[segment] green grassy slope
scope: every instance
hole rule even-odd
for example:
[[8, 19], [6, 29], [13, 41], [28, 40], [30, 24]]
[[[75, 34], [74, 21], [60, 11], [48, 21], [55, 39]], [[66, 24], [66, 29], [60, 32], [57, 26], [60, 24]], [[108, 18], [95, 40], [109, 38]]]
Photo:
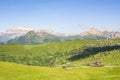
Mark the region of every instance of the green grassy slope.
[[92, 64], [95, 60], [97, 62], [101, 62], [101, 63], [105, 65], [103, 66], [120, 66], [120, 48], [119, 50], [115, 50], [111, 51], [101, 52], [95, 55], [93, 55], [89, 57], [75, 61], [74, 60], [71, 64], [71, 66], [84, 66], [82, 65], [87, 66], [88, 66]]
[[[119, 39], [117, 40], [80, 40], [76, 41], [62, 42], [51, 43], [45, 44], [29, 45], [21, 45], [13, 44], [15, 45], [11, 44], [12, 45], [5, 44], [7, 45], [1, 44], [0, 47], [0, 61], [4, 61], [20, 63], [30, 65], [45, 65], [43, 66], [54, 65], [63, 64], [67, 62], [69, 60], [65, 60], [68, 58], [72, 56], [74, 56], [74, 54], [76, 53], [80, 55], [79, 50], [84, 50], [84, 47], [91, 46], [99, 47], [102, 46], [110, 46], [118, 44], [120, 40]], [[88, 51], [87, 54], [89, 53], [91, 55], [92, 53]], [[114, 55], [117, 55], [120, 53], [118, 52], [117, 53]], [[107, 58], [105, 59], [108, 60], [109, 63], [109, 58]], [[114, 61], [112, 62], [115, 62], [115, 58]], [[111, 49], [114, 50], [114, 48]], [[93, 61], [93, 60], [94, 59], [90, 60]], [[88, 57], [90, 56], [85, 56]], [[117, 63], [112, 63], [115, 64]], [[74, 53], [72, 52], [76, 52]], [[111, 54], [110, 56], [112, 56]], [[115, 56], [117, 57], [119, 56]]]
[[[81, 41], [77, 41], [65, 42], [59, 42], [47, 44], [30, 45], [21, 45], [13, 44], [15, 45], [11, 44], [12, 45], [5, 44], [7, 45], [1, 44], [0, 47], [0, 60], [3, 61], [15, 62], [20, 63], [31, 65], [47, 65], [54, 64], [59, 63], [57, 64], [64, 62], [66, 55], [66, 53], [72, 50], [72, 49], [76, 49], [86, 45], [94, 41], [82, 40]], [[59, 57], [60, 59], [57, 58]]]
[[119, 66], [118, 68], [106, 68], [104, 67], [96, 68], [88, 67], [90, 68], [71, 67], [67, 69], [64, 69], [60, 67], [51, 68], [47, 67], [42, 67], [32, 66], [28, 66], [17, 64], [5, 62], [0, 62], [0, 80], [119, 80], [120, 78], [120, 70]]
[[[119, 45], [120, 39], [116, 39], [114, 40], [82, 40], [66, 42], [59, 42], [46, 44], [30, 45], [21, 45], [15, 44], [9, 45], [1, 44], [0, 47], [0, 61], [3, 61], [1, 62], [0, 63], [0, 80], [46, 80], [120, 80], [120, 43]], [[102, 67], [93, 67], [89, 66], [95, 61], [101, 62], [105, 65]], [[68, 68], [67, 69], [63, 69], [61, 66], [57, 66], [61, 64], [67, 63], [68, 60], [71, 61]], [[49, 65], [54, 65], [57, 67], [48, 67], [46, 66], [51, 66]], [[28, 65], [36, 65], [34, 66], [26, 66]], [[69, 60], [69, 58], [71, 58], [74, 60]], [[16, 62], [14, 63], [8, 63], [10, 62]], [[26, 65], [21, 65], [23, 64], [28, 64]], [[16, 63], [20, 63], [21, 64], [16, 64]]]
[[[66, 42], [62, 42], [50, 43], [44, 44], [30, 45], [26, 45], [12, 44], [7, 44], [3, 45], [5, 44], [0, 44], [0, 53], [13, 54], [14, 55], [15, 54], [19, 55], [22, 54], [26, 54], [33, 53], [33, 55], [42, 54], [48, 53], [48, 52], [53, 54], [54, 53], [60, 51], [58, 52], [63, 52], [72, 50], [78, 48], [79, 48], [95, 41], [90, 40], [92, 41], [86, 40], [81, 40], [79, 41], [74, 41]], [[22, 51], [24, 52], [21, 52]]]

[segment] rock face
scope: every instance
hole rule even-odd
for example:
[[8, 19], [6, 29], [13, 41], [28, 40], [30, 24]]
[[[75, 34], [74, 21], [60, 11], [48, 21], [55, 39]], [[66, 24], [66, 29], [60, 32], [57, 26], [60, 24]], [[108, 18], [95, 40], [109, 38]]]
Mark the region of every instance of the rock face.
[[102, 35], [108, 38], [120, 38], [120, 32], [116, 31], [104, 31], [103, 30]]
[[102, 35], [102, 32], [99, 30], [93, 27], [91, 27], [90, 26], [89, 31], [81, 33], [81, 36], [94, 35], [98, 35], [98, 36]]
[[105, 37], [110, 39], [115, 38], [120, 38], [120, 32], [116, 31], [106, 31], [108, 30], [104, 31], [101, 31], [93, 27], [90, 27], [89, 31], [85, 32], [84, 32], [80, 35], [82, 36], [95, 35]]
[[102, 32], [101, 31], [96, 29], [97, 28], [92, 27], [89, 29], [89, 33], [95, 35], [101, 35]]

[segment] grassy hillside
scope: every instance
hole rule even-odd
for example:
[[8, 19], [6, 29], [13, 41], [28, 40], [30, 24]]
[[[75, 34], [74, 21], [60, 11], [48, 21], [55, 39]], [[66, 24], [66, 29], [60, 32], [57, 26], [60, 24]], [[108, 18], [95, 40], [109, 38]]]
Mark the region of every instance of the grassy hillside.
[[12, 80], [119, 80], [120, 78], [120, 69], [119, 67], [113, 68], [107, 68], [103, 67], [97, 68], [90, 67], [86, 68], [75, 67], [71, 67], [67, 69], [64, 69], [60, 67], [51, 68], [49, 67], [42, 67], [32, 66], [28, 66], [17, 64], [5, 62], [0, 62], [0, 80], [9, 80], [7, 79]]
[[[76, 41], [62, 42], [50, 43], [44, 44], [30, 45], [26, 45], [10, 44], [12, 45], [5, 44], [7, 45], [1, 44], [0, 47], [0, 61], [14, 62], [23, 64], [32, 65], [43, 65], [41, 66], [57, 65], [66, 63], [72, 60], [69, 60], [69, 58], [73, 59], [73, 61], [77, 59], [78, 60], [85, 59], [90, 56], [92, 55], [93, 56], [97, 54], [99, 55], [99, 52], [105, 52], [104, 49], [106, 49], [106, 51], [109, 51], [109, 49], [114, 52], [113, 49], [118, 50], [120, 49], [120, 46], [117, 47], [117, 49], [116, 49], [116, 45], [119, 45], [119, 39], [117, 40], [80, 40]], [[119, 51], [117, 53], [114, 55], [118, 55], [119, 53]], [[108, 60], [109, 63], [109, 59], [105, 59]], [[114, 62], [116, 61], [115, 59]], [[92, 48], [92, 52], [91, 50]], [[80, 57], [82, 58], [79, 58]]]
[[105, 66], [120, 66], [120, 49], [118, 50], [108, 51], [97, 53], [99, 54], [89, 56], [89, 57], [75, 61], [74, 61], [69, 65], [74, 66], [84, 66], [82, 65], [87, 66], [88, 66], [92, 64], [94, 61], [99, 62], [100, 62]]
[[[120, 39], [116, 39], [114, 40], [83, 40], [64, 42], [49, 43], [45, 44], [29, 45], [9, 44], [0, 44], [0, 80], [46, 80], [119, 80], [120, 78]], [[94, 61], [103, 63], [105, 65], [102, 67], [92, 67], [90, 66]], [[60, 64], [65, 64], [67, 63], [70, 62], [69, 67], [65, 69], [60, 66]], [[10, 62], [15, 62], [13, 63], [8, 63]], [[28, 64], [26, 65], [21, 65], [23, 64]], [[21, 64], [16, 64], [16, 63], [20, 63]], [[32, 66], [27, 66], [30, 65]]]
[[[76, 49], [81, 47], [89, 43], [93, 42], [94, 41], [89, 41], [85, 40], [87, 41], [80, 40], [82, 41], [77, 41], [65, 42], [61, 42], [46, 44], [30, 45], [21, 45], [13, 44], [15, 45], [11, 44], [12, 45], [5, 44], [7, 45], [1, 44], [0, 47], [0, 60], [3, 61], [15, 62], [20, 63], [31, 65], [48, 65], [57, 63], [61, 63], [64, 62], [66, 55], [67, 57], [67, 52], [71, 51], [72, 49]], [[60, 58], [62, 59], [57, 59]]]

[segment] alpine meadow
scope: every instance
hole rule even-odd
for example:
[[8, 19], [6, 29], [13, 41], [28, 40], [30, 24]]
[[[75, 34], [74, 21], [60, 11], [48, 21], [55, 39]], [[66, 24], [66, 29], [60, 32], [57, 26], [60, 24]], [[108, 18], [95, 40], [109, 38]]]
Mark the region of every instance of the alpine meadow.
[[120, 5], [120, 0], [0, 0], [0, 80], [120, 80], [120, 9], [119, 11]]

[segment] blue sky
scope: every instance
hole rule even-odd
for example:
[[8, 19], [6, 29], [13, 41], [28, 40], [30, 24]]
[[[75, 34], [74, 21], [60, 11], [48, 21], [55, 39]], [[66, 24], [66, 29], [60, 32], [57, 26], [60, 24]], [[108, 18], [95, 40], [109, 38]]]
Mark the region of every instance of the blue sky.
[[26, 26], [37, 29], [52, 29], [58, 32], [71, 33], [79, 33], [89, 28], [89, 26], [93, 26], [101, 30], [107, 29], [112, 30], [120, 30], [120, 0], [0, 0], [0, 31], [2, 31], [9, 28], [16, 28], [20, 26]]

